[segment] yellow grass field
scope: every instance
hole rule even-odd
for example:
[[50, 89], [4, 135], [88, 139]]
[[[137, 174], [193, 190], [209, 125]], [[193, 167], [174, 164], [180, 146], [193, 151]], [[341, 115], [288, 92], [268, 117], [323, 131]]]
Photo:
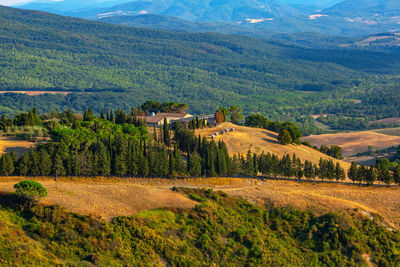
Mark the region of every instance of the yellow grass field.
[[[123, 179], [99, 178], [93, 179], [77, 178], [73, 179], [69, 178], [59, 179], [57, 190], [55, 180], [43, 178], [37, 180], [47, 188], [49, 195], [42, 201], [46, 204], [58, 204], [72, 211], [84, 214], [89, 214], [107, 219], [122, 215], [132, 215], [144, 210], [163, 207], [186, 208], [194, 207], [197, 203], [184, 196], [172, 191], [171, 187], [212, 188], [216, 190], [221, 190], [233, 196], [243, 197], [254, 203], [261, 205], [268, 205], [285, 206], [290, 205], [300, 209], [309, 209], [318, 214], [324, 214], [328, 212], [344, 212], [348, 213], [359, 212], [368, 217], [380, 216], [388, 226], [394, 228], [400, 228], [400, 187], [361, 187], [354, 185], [299, 183], [295, 181], [264, 181], [252, 179], [231, 178], [187, 179], [172, 180], [164, 179]], [[14, 192], [13, 185], [22, 178], [0, 178], [0, 192]]]
[[316, 164], [319, 163], [320, 158], [328, 159], [329, 158], [334, 160], [334, 162], [340, 162], [343, 168], [348, 169], [351, 164], [334, 159], [316, 150], [306, 146], [300, 145], [289, 145], [285, 146], [278, 143], [277, 138], [277, 133], [263, 129], [249, 127], [239, 126], [227, 122], [221, 124], [214, 128], [203, 129], [196, 131], [197, 135], [205, 136], [208, 138], [215, 132], [219, 132], [224, 129], [235, 128], [235, 131], [226, 133], [222, 135], [217, 135], [216, 141], [223, 140], [226, 144], [230, 153], [239, 153], [246, 154], [249, 149], [253, 152], [257, 153], [268, 152], [278, 155], [281, 157], [286, 154], [292, 155], [294, 153], [303, 161], [308, 160]]
[[302, 140], [309, 141], [312, 145], [320, 147], [322, 145], [337, 145], [342, 147], [344, 157], [348, 157], [368, 150], [368, 146], [372, 146], [374, 150], [387, 148], [390, 147], [400, 145], [400, 136], [394, 136], [376, 132], [372, 131], [363, 131], [361, 132], [339, 133], [334, 134], [314, 135], [303, 137]]
[[21, 156], [24, 152], [28, 150], [35, 145], [35, 143], [18, 138], [12, 137], [0, 136], [0, 154], [1, 154], [8, 152], [13, 151], [15, 152], [17, 156]]

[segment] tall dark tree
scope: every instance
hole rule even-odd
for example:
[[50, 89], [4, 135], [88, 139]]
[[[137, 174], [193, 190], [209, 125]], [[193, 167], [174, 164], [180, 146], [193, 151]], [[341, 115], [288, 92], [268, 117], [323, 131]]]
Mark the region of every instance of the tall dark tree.
[[168, 147], [172, 146], [171, 145], [171, 140], [169, 127], [168, 123], [167, 118], [164, 118], [163, 128], [163, 132], [164, 144]]
[[29, 170], [29, 155], [28, 153], [24, 153], [18, 160], [16, 166], [16, 173], [22, 176], [26, 176], [28, 174]]
[[52, 172], [51, 172], [55, 177], [62, 176], [66, 175], [66, 171], [64, 165], [63, 160], [60, 154], [57, 153], [55, 156], [52, 168]]

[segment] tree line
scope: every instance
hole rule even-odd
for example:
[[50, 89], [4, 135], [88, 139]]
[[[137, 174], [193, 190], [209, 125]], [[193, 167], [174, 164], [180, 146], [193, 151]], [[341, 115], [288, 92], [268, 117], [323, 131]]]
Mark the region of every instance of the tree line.
[[[77, 115], [68, 110], [58, 114], [59, 121], [51, 121], [51, 128], [48, 121], [44, 120], [49, 114], [39, 116], [35, 109], [22, 115], [16, 115], [16, 118], [26, 118], [25, 124], [39, 124], [48, 125], [51, 142], [42, 144], [18, 157], [12, 152], [2, 155], [0, 159], [0, 175], [43, 176], [81, 176], [182, 177], [190, 176], [194, 177], [255, 176], [317, 179], [343, 181], [346, 177], [346, 172], [339, 164], [330, 159], [321, 159], [317, 165], [307, 160], [303, 162], [295, 155], [285, 155], [281, 158], [268, 152], [259, 154], [248, 151], [246, 155], [238, 154], [230, 155], [225, 143], [221, 141], [217, 142], [194, 134], [194, 130], [179, 123], [175, 125], [174, 129], [170, 129], [166, 120], [160, 129], [154, 128], [153, 136], [149, 134], [148, 130], [135, 115], [137, 110], [133, 109], [130, 115], [121, 110], [101, 112], [98, 117], [94, 116], [91, 109], [86, 110], [81, 118]], [[377, 181], [387, 183], [400, 183], [400, 165], [393, 167], [388, 160], [380, 159], [375, 167], [359, 166], [353, 163], [347, 174], [352, 181], [370, 185]], [[199, 120], [193, 119], [194, 126], [201, 125]], [[338, 153], [338, 149], [332, 147], [327, 150]]]

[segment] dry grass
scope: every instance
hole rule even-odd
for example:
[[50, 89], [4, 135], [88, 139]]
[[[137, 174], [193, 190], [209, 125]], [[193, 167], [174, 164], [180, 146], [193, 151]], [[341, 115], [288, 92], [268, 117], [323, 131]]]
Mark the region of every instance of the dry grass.
[[356, 208], [368, 216], [373, 215], [377, 215], [383, 218], [389, 226], [396, 228], [400, 228], [400, 207], [398, 203], [400, 203], [400, 188], [396, 187], [387, 188], [385, 187], [363, 187], [343, 185], [323, 184], [298, 183], [294, 181], [264, 181], [262, 182], [257, 182], [257, 186], [249, 188], [237, 189], [230, 189], [224, 190], [229, 194], [246, 198], [252, 201], [260, 204], [273, 202], [275, 205], [282, 206], [290, 205], [302, 209], [310, 209], [319, 214], [323, 214], [329, 212], [338, 212], [343, 211], [352, 213]]
[[[57, 204], [77, 213], [84, 214], [90, 214], [97, 217], [102, 217], [106, 219], [110, 219], [117, 216], [127, 216], [135, 214], [141, 211], [151, 209], [163, 207], [170, 207], [189, 208], [194, 206], [195, 202], [180, 194], [173, 192], [168, 185], [161, 186], [145, 185], [128, 181], [111, 180], [107, 182], [103, 180], [97, 181], [93, 179], [81, 179], [73, 181], [68, 181], [62, 180], [57, 183], [57, 188], [55, 181], [50, 179], [37, 179], [48, 191], [48, 196], [42, 201], [46, 204]], [[8, 178], [7, 182], [0, 182], [0, 192], [14, 192], [13, 185], [21, 179], [17, 179]]]
[[35, 143], [18, 138], [12, 137], [1, 136], [0, 139], [0, 154], [1, 154], [8, 152], [13, 151], [18, 155], [16, 156], [21, 156], [24, 152], [29, 150], [29, 149], [35, 145]]
[[368, 151], [368, 146], [372, 146], [374, 150], [387, 148], [389, 147], [396, 146], [400, 144], [400, 136], [392, 136], [379, 133], [372, 131], [361, 131], [363, 132], [340, 133], [333, 134], [315, 135], [310, 136], [302, 138], [305, 141], [309, 141], [312, 145], [320, 147], [322, 145], [337, 145], [342, 147], [344, 156], [348, 157], [359, 153]]
[[[263, 129], [254, 128], [234, 125], [230, 123], [224, 123], [214, 128], [199, 130], [195, 133], [208, 138], [215, 132], [219, 132], [223, 129], [235, 127], [235, 131], [226, 133], [223, 135], [218, 135], [215, 141], [222, 140], [226, 143], [229, 153], [239, 153], [246, 154], [249, 149], [253, 152], [257, 153], [268, 152], [278, 155], [281, 157], [286, 154], [292, 155], [294, 153], [303, 161], [308, 160], [318, 165], [320, 158], [328, 159], [330, 157], [311, 148], [301, 145], [290, 145], [284, 146], [278, 143], [277, 138], [277, 133]], [[349, 164], [340, 160], [339, 162], [345, 169], [349, 169]], [[336, 162], [339, 160], [331, 158]]]
[[[84, 214], [90, 214], [108, 219], [118, 216], [135, 214], [144, 210], [165, 207], [192, 208], [196, 203], [184, 196], [172, 191], [171, 187], [211, 188], [224, 191], [231, 195], [245, 198], [254, 203], [263, 205], [273, 203], [278, 206], [284, 206], [291, 205], [300, 209], [310, 209], [319, 214], [344, 211], [351, 214], [356, 209], [366, 216], [380, 215], [392, 228], [400, 228], [400, 187], [364, 187], [335, 184], [322, 184], [300, 183], [293, 181], [263, 181], [251, 179], [230, 178], [190, 179], [171, 180], [165, 179], [117, 179], [103, 178], [88, 179], [84, 178], [66, 179], [59, 179], [57, 191], [55, 182], [51, 179], [42, 178], [37, 179], [49, 190], [49, 195], [43, 200], [47, 204], [57, 204], [63, 206], [72, 211]], [[13, 185], [22, 179], [9, 177], [0, 179], [0, 192], [13, 192]]]

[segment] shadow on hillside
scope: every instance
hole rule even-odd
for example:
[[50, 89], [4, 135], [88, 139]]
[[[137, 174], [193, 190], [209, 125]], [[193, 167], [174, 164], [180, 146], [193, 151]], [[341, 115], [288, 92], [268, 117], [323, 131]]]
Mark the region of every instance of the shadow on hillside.
[[262, 140], [269, 143], [278, 144], [278, 141], [277, 140], [273, 140], [265, 138], [262, 138]]
[[0, 192], [0, 206], [3, 208], [15, 210], [19, 208], [21, 204], [21, 199], [15, 194], [11, 193]]
[[9, 152], [14, 151], [14, 154], [15, 152], [17, 156], [21, 156], [26, 152], [30, 150], [30, 149], [26, 147], [22, 147], [23, 146], [19, 147], [9, 147], [4, 150], [7, 153], [11, 153]]

